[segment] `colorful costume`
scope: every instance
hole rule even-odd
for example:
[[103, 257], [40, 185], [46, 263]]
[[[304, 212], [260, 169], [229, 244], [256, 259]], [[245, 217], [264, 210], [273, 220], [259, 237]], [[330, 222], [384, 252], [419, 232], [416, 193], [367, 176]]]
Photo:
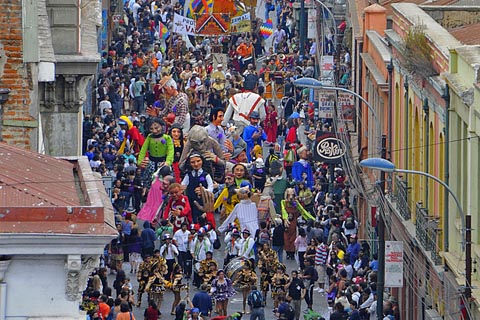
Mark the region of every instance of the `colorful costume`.
[[289, 276], [282, 272], [282, 273], [277, 272], [273, 275], [271, 284], [272, 286], [272, 298], [278, 301], [279, 297], [285, 297], [286, 295], [286, 291], [285, 286], [289, 281]]
[[124, 115], [120, 117], [120, 120], [126, 123], [128, 130], [126, 130], [124, 138], [118, 151], [119, 155], [123, 154], [126, 147], [132, 150], [136, 154], [140, 151], [145, 141], [145, 139], [139, 131], [137, 127], [134, 126], [132, 122], [127, 116]]
[[261, 278], [260, 283], [261, 291], [265, 293], [269, 291], [270, 285], [272, 283], [272, 279], [276, 271], [276, 269], [279, 263], [278, 259], [277, 252], [270, 248], [266, 250], [261, 250], [259, 253], [259, 257], [258, 266], [261, 272]]
[[141, 164], [143, 160], [147, 157], [147, 151], [148, 155], [149, 162], [143, 174], [143, 180], [146, 187], [149, 188], [151, 184], [151, 180], [152, 174], [158, 170], [161, 163], [165, 163], [165, 165], [171, 166], [173, 162], [174, 158], [174, 147], [172, 138], [166, 134], [156, 137], [152, 134], [149, 134], [144, 143], [141, 149], [139, 154], [137, 163]]
[[[171, 197], [168, 201], [164, 212], [163, 219], [167, 220], [171, 222], [173, 226], [173, 233], [180, 229], [183, 222], [187, 222], [188, 224], [192, 224], [192, 210], [187, 196], [182, 195], [179, 200], [175, 200]], [[178, 209], [182, 212], [177, 216], [172, 215], [172, 209]]]
[[284, 248], [288, 256], [292, 258], [295, 252], [295, 247], [294, 242], [296, 238], [297, 226], [297, 220], [300, 215], [307, 221], [310, 220], [315, 220], [315, 218], [303, 208], [299, 201], [296, 200], [295, 191], [293, 188], [288, 188], [285, 192], [284, 198], [281, 202], [282, 216], [286, 229], [284, 235], [284, 239], [285, 243]]

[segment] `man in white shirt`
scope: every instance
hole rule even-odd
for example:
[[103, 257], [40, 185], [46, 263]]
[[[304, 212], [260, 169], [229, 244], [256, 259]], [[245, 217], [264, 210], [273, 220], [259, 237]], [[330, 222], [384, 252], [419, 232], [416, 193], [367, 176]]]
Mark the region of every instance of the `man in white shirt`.
[[171, 274], [173, 270], [173, 267], [176, 261], [176, 257], [180, 254], [179, 253], [177, 246], [172, 242], [172, 238], [170, 234], [164, 234], [163, 237], [164, 244], [160, 247], [160, 254], [166, 261], [168, 269], [168, 273], [165, 276], [166, 280], [171, 278]]
[[277, 24], [277, 29], [273, 34], [273, 41], [275, 53], [277, 53], [279, 44], [283, 42], [286, 38], [286, 34], [285, 30], [282, 29], [280, 23], [278, 26]]
[[200, 261], [206, 259], [206, 255], [209, 251], [211, 246], [210, 240], [206, 237], [204, 231], [199, 231], [194, 239], [190, 243], [190, 252], [193, 258], [194, 270], [194, 275], [193, 284], [199, 288], [201, 279], [198, 274], [200, 266]]
[[186, 229], [188, 228], [188, 224], [187, 222], [183, 222], [180, 229], [176, 231], [173, 237], [174, 242], [177, 246], [179, 254], [178, 255], [178, 262], [182, 267], [185, 273], [186, 268], [185, 265], [185, 261], [187, 261], [189, 257], [188, 246], [189, 248], [189, 238], [190, 232]]
[[254, 249], [255, 241], [254, 239], [250, 237], [251, 233], [248, 229], [245, 228], [242, 232], [243, 241], [242, 241], [239, 253], [239, 256], [251, 260], [254, 265], [255, 262], [255, 251]]

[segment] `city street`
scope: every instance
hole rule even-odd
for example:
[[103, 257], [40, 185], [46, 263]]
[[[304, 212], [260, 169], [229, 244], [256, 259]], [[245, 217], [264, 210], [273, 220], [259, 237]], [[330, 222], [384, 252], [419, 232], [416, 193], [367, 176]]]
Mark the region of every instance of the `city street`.
[[[314, 291], [314, 311], [319, 312], [324, 318], [328, 320], [329, 311], [326, 302], [326, 295]], [[167, 291], [164, 296], [164, 300], [161, 307], [162, 319], [172, 319], [175, 317], [170, 314], [173, 298], [173, 294], [171, 291]], [[237, 311], [243, 311], [241, 293], [237, 293], [229, 302], [228, 313], [231, 314]], [[134, 314], [137, 320], [143, 319], [144, 310], [148, 305], [147, 296], [145, 293], [142, 298], [142, 305], [140, 308], [134, 307]], [[266, 320], [270, 320], [277, 319], [272, 312], [273, 308], [273, 302], [269, 294], [265, 311]], [[130, 267], [129, 263], [124, 263], [123, 268], [130, 279], [133, 285], [135, 293], [137, 292], [138, 285], [135, 274], [130, 274]], [[214, 252], [214, 259], [218, 261], [220, 266], [223, 265], [223, 254], [225, 246], [222, 241], [222, 247]], [[299, 268], [294, 260], [287, 260], [283, 262], [286, 264], [288, 275], [293, 270]], [[190, 285], [188, 292], [191, 300], [197, 291], [195, 287]], [[108, 275], [109, 285], [111, 285], [115, 279], [115, 275]], [[302, 313], [307, 307], [305, 301], [302, 302]], [[186, 291], [182, 293], [182, 299], [185, 299]], [[260, 278], [260, 273], [257, 271], [258, 278]], [[249, 315], [245, 318], [249, 320]]]

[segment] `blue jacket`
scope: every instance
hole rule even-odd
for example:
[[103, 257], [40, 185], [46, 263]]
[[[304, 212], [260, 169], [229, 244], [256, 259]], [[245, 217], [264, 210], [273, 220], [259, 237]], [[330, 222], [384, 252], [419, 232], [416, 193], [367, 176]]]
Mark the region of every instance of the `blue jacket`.
[[251, 125], [248, 126], [244, 128], [242, 139], [246, 142], [247, 146], [247, 150], [246, 151], [248, 160], [252, 162], [251, 155], [251, 151], [255, 145], [255, 143], [259, 144], [260, 146], [262, 145], [262, 141], [266, 141], [267, 137], [264, 131], [262, 131], [262, 135], [258, 138], [255, 141], [252, 137], [254, 133], [258, 131], [258, 127]]
[[[293, 163], [292, 170], [292, 177], [296, 182], [305, 181], [308, 188], [312, 189], [314, 185], [314, 181], [313, 172], [310, 164], [306, 161], [297, 161]], [[303, 177], [304, 172], [307, 175], [306, 180]]]
[[149, 221], [145, 221], [143, 225], [144, 229], [141, 234], [142, 244], [142, 248], [153, 248], [155, 247], [155, 243], [156, 237], [155, 232], [151, 227], [151, 225]]
[[192, 303], [195, 307], [199, 309], [201, 313], [201, 315], [208, 316], [209, 312], [211, 311], [213, 307], [211, 297], [207, 294], [209, 293], [202, 291], [198, 291], [194, 296], [192, 300]]

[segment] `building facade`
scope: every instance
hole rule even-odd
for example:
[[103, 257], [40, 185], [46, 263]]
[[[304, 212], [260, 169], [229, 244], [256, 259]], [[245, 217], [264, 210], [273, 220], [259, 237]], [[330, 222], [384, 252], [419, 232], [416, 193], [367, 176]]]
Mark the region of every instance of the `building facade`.
[[8, 143], [55, 156], [77, 156], [81, 154], [83, 105], [87, 98], [87, 87], [93, 79], [96, 72], [99, 60], [97, 36], [101, 26], [101, 0], [70, 0], [8, 1], [0, 1], [0, 5], [4, 8], [0, 25], [3, 31], [0, 37], [0, 89], [10, 89], [8, 100], [1, 105], [0, 122], [0, 139]]

